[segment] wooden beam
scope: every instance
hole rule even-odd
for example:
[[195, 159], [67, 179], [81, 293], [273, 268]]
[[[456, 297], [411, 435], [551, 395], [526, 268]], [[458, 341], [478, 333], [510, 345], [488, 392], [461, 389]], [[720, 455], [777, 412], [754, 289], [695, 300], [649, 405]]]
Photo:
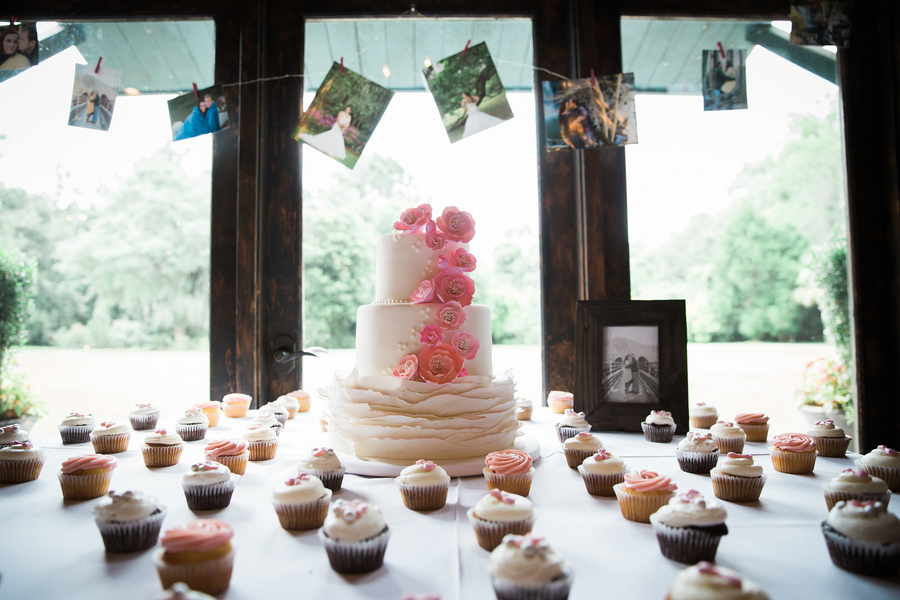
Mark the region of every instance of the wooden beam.
[[790, 0], [754, 0], [750, 2], [743, 2], [732, 0], [616, 0], [603, 2], [602, 0], [595, 3], [599, 6], [618, 5], [621, 16], [633, 16], [663, 18], [725, 18], [745, 20], [788, 20], [790, 13]]

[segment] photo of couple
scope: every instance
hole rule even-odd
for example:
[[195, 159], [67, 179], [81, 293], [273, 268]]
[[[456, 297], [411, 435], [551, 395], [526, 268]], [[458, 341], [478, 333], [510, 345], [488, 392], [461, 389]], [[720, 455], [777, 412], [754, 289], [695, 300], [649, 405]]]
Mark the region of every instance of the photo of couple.
[[223, 90], [221, 85], [215, 85], [198, 91], [196, 94], [192, 91], [167, 101], [172, 127], [173, 141], [177, 141], [217, 132], [229, 127], [228, 111]]
[[14, 25], [11, 24], [3, 28], [2, 44], [0, 42], [0, 82], [15, 75], [20, 71], [38, 64], [40, 52], [36, 24], [32, 22], [25, 22]]
[[791, 4], [791, 17], [792, 26], [790, 43], [800, 45], [832, 45], [842, 48], [849, 47], [852, 2], [845, 0], [794, 0]]
[[748, 108], [745, 60], [745, 50], [728, 50], [723, 52], [719, 50], [704, 50], [702, 54], [702, 69], [703, 73], [702, 88], [704, 111], [735, 110]]
[[633, 74], [618, 74], [613, 76], [597, 77], [593, 82], [589, 79], [582, 79], [562, 81], [544, 81], [542, 85], [547, 150], [557, 150], [566, 148], [587, 149], [602, 146], [620, 146], [637, 142], [637, 131], [634, 98], [634, 83]]
[[658, 403], [659, 391], [659, 355], [658, 328], [654, 326], [624, 326], [622, 327], [605, 327], [603, 334], [603, 362], [602, 393], [603, 401], [617, 403]]
[[97, 69], [94, 65], [76, 65], [74, 84], [68, 123], [71, 126], [105, 131], [109, 129], [118, 92], [118, 87], [121, 76], [121, 70], [106, 68]]

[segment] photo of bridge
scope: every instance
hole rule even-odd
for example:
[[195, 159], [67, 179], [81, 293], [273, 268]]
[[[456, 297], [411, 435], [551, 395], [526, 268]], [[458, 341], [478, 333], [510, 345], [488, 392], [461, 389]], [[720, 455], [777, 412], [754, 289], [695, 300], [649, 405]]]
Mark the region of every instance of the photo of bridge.
[[603, 335], [603, 361], [602, 396], [606, 402], [617, 403], [658, 403], [659, 387], [659, 351], [658, 328], [654, 326], [624, 326], [622, 327], [605, 327]]

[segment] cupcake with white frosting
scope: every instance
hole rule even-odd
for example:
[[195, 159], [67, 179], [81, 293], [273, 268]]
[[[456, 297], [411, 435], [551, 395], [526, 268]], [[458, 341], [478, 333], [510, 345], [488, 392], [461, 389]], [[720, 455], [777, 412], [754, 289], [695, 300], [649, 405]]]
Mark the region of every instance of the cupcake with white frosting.
[[299, 402], [296, 397], [288, 395], [283, 395], [278, 397], [275, 401], [286, 409], [288, 413], [288, 420], [294, 419], [299, 411]]
[[45, 461], [45, 455], [43, 449], [29, 440], [15, 441], [0, 449], [0, 484], [10, 484], [23, 483], [36, 480], [39, 476]]
[[526, 421], [531, 419], [533, 412], [533, 405], [532, 401], [526, 398], [516, 398], [516, 416], [518, 421]]
[[345, 467], [340, 461], [333, 449], [325, 447], [313, 448], [307, 456], [302, 459], [298, 466], [298, 472], [304, 472], [317, 477], [322, 481], [325, 487], [335, 492], [340, 491], [345, 471]]
[[336, 571], [342, 573], [366, 573], [374, 571], [382, 566], [390, 532], [380, 510], [375, 506], [359, 500], [346, 501], [339, 498], [331, 504], [323, 526], [319, 531], [319, 537], [324, 543], [331, 567]]
[[744, 430], [731, 422], [720, 420], [711, 426], [710, 431], [721, 453], [724, 454], [731, 452], [738, 453], [742, 452], [747, 436]]
[[690, 490], [685, 493], [680, 493], [650, 516], [650, 522], [656, 534], [661, 552], [666, 558], [687, 564], [693, 564], [702, 560], [713, 562], [722, 536], [729, 532], [725, 523], [727, 514], [724, 508], [713, 500], [706, 500], [697, 490]]
[[468, 518], [473, 527], [479, 545], [486, 550], [491, 551], [501, 543], [504, 537], [509, 534], [524, 535], [531, 532], [535, 521], [533, 504], [525, 497], [505, 492], [497, 489], [493, 489], [475, 504], [475, 506], [467, 511]]
[[161, 427], [145, 437], [141, 446], [142, 454], [145, 464], [148, 468], [153, 467], [164, 467], [173, 466], [178, 463], [184, 447], [183, 439], [176, 433]]
[[588, 432], [580, 432], [575, 436], [569, 438], [563, 442], [563, 448], [567, 463], [570, 468], [576, 468], [584, 462], [588, 458], [592, 456], [603, 447], [602, 441], [597, 437]]
[[160, 414], [160, 410], [150, 403], [137, 403], [132, 410], [128, 413], [128, 417], [134, 430], [147, 430], [155, 428]]
[[298, 412], [308, 412], [311, 407], [311, 396], [309, 393], [302, 390], [294, 390], [286, 395], [293, 398], [298, 402]]
[[581, 412], [576, 412], [571, 409], [566, 409], [560, 422], [555, 425], [557, 432], [559, 441], [562, 443], [581, 432], [590, 432], [591, 426], [585, 418], [585, 413]]
[[578, 468], [588, 493], [592, 495], [610, 497], [615, 496], [614, 486], [623, 482], [628, 468], [622, 459], [605, 449], [603, 447], [590, 457], [586, 458]]
[[240, 418], [246, 416], [248, 410], [252, 402], [252, 397], [246, 394], [236, 393], [232, 393], [224, 396], [222, 400], [222, 410], [225, 416], [229, 418]]
[[168, 589], [156, 596], [153, 600], [216, 600], [216, 598], [200, 591], [194, 591], [186, 584], [182, 582], [176, 582]]
[[0, 427], [0, 448], [6, 447], [14, 442], [17, 442], [29, 440], [29, 433], [20, 427], [19, 423], [15, 423], [7, 426]]
[[283, 426], [284, 426], [289, 417], [289, 412], [283, 405], [275, 401], [266, 404], [259, 409], [258, 415], [270, 414]]
[[444, 469], [433, 462], [420, 459], [414, 464], [403, 469], [395, 481], [400, 490], [404, 505], [412, 510], [423, 511], [438, 510], [444, 507], [448, 493], [450, 478]]
[[276, 485], [273, 491], [272, 503], [281, 525], [285, 530], [307, 530], [316, 529], [322, 526], [327, 516], [332, 496], [332, 492], [323, 486], [322, 482], [317, 477], [302, 473]]
[[704, 402], [699, 402], [691, 405], [689, 412], [690, 423], [692, 427], [703, 429], [709, 429], [718, 420], [718, 412], [715, 407]]
[[127, 491], [121, 494], [110, 492], [92, 509], [95, 521], [100, 531], [106, 551], [110, 553], [122, 553], [135, 552], [152, 548], [156, 544], [167, 509], [154, 498], [139, 491]]
[[715, 496], [720, 499], [735, 502], [752, 502], [758, 500], [766, 480], [766, 477], [761, 466], [755, 464], [752, 456], [748, 454], [740, 454], [731, 452], [719, 462], [718, 466], [710, 471], [712, 485]]
[[733, 570], [703, 561], [681, 571], [676, 577], [665, 599], [668, 600], [769, 600], [768, 596], [763, 592], [759, 585], [745, 578]]
[[90, 441], [90, 434], [94, 427], [95, 423], [94, 417], [89, 413], [82, 413], [72, 412], [59, 423], [58, 428], [63, 444], [67, 444], [86, 443]]
[[817, 422], [807, 430], [807, 435], [816, 439], [819, 456], [841, 458], [845, 456], [852, 438], [846, 435], [843, 429], [836, 426], [831, 418], [826, 420]]
[[209, 421], [208, 427], [212, 428], [217, 426], [221, 415], [221, 402], [215, 401], [196, 403], [192, 408], [197, 409], [201, 409], [207, 417]]
[[183, 415], [176, 420], [176, 432], [185, 442], [204, 440], [209, 424], [209, 419], [203, 410], [199, 408], [192, 408], [185, 411]]
[[884, 445], [880, 445], [856, 461], [857, 468], [866, 471], [871, 475], [879, 478], [885, 481], [888, 485], [890, 490], [894, 492], [900, 492], [900, 452]]
[[558, 414], [563, 414], [566, 409], [573, 409], [574, 405], [574, 395], [569, 392], [555, 390], [549, 392], [547, 400], [551, 412]]
[[255, 425], [262, 425], [271, 429], [275, 434], [277, 438], [283, 430], [283, 425], [272, 412], [259, 412], [250, 422], [250, 426]]
[[676, 425], [669, 411], [657, 411], [653, 410], [645, 419], [641, 424], [645, 439], [652, 442], [664, 443], [668, 443], [672, 441], [676, 429]]
[[687, 436], [680, 441], [674, 452], [682, 471], [698, 474], [706, 474], [716, 466], [720, 453], [713, 435], [709, 433], [688, 432]]
[[900, 573], [900, 519], [888, 512], [885, 505], [879, 502], [861, 502], [853, 500], [838, 502], [830, 511], [828, 517], [821, 525], [832, 562], [840, 568], [857, 574], [878, 577], [893, 577]]
[[824, 493], [827, 506], [830, 511], [837, 502], [853, 500], [862, 501], [881, 501], [885, 506], [889, 504], [891, 493], [886, 482], [862, 470], [849, 468], [844, 470], [827, 484], [823, 486]]
[[251, 424], [243, 434], [243, 438], [248, 444], [249, 453], [249, 461], [262, 461], [274, 459], [278, 446], [278, 441], [277, 436], [272, 428], [259, 424]]
[[554, 550], [540, 537], [529, 534], [523, 536], [508, 534], [491, 553], [489, 567], [492, 584], [498, 600], [518, 600], [525, 598], [532, 600], [566, 600], [569, 596], [573, 573], [559, 553]]
[[192, 465], [191, 470], [183, 476], [182, 485], [184, 493], [189, 509], [194, 511], [219, 509], [227, 507], [230, 503], [235, 486], [239, 477], [232, 474], [226, 466], [220, 463], [211, 461], [202, 461]]
[[131, 437], [131, 431], [127, 425], [113, 421], [105, 421], [91, 431], [90, 437], [95, 453], [102, 454], [114, 454], [126, 451]]

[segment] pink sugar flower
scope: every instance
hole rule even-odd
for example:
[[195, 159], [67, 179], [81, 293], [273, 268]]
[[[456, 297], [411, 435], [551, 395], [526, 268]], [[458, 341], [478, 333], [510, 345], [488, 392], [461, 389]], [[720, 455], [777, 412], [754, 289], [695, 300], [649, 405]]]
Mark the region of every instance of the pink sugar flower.
[[438, 229], [433, 221], [428, 221], [425, 227], [425, 240], [426, 246], [436, 251], [439, 251], [443, 249], [449, 240], [449, 237], [443, 232]]
[[459, 353], [464, 359], [469, 360], [474, 359], [480, 346], [478, 341], [470, 331], [460, 331], [451, 338], [451, 344]]
[[428, 325], [423, 330], [420, 339], [426, 346], [440, 346], [444, 341], [444, 331], [440, 326], [434, 325]]
[[462, 306], [466, 306], [472, 303], [472, 299], [475, 289], [473, 280], [457, 268], [450, 268], [439, 273], [434, 280], [434, 293], [441, 302], [447, 302], [454, 301], [459, 302]]
[[423, 380], [427, 382], [443, 384], [452, 382], [459, 374], [462, 369], [464, 359], [450, 344], [442, 344], [438, 346], [427, 346], [420, 353], [418, 357], [418, 371]]
[[428, 279], [422, 281], [417, 288], [411, 295], [411, 300], [413, 304], [419, 304], [432, 302], [434, 298], [434, 291], [435, 285], [434, 280]]
[[393, 370], [393, 376], [403, 380], [415, 380], [418, 375], [418, 360], [416, 355], [407, 355], [401, 358], [399, 366]]
[[471, 241], [475, 234], [475, 221], [471, 214], [464, 211], [459, 211], [455, 206], [451, 206], [444, 209], [441, 216], [436, 219], [437, 227], [446, 234], [449, 239], [465, 243]]
[[449, 255], [449, 260], [452, 265], [465, 272], [470, 272], [475, 270], [477, 261], [475, 256], [467, 251], [463, 248], [457, 248], [454, 252]]
[[399, 220], [395, 222], [394, 228], [399, 231], [403, 231], [407, 233], [413, 233], [418, 231], [428, 223], [432, 217], [432, 207], [428, 204], [422, 204], [415, 208], [410, 208], [403, 211]]
[[455, 301], [452, 301], [441, 304], [436, 308], [434, 317], [435, 323], [448, 330], [458, 330], [465, 322], [467, 316], [461, 304]]

